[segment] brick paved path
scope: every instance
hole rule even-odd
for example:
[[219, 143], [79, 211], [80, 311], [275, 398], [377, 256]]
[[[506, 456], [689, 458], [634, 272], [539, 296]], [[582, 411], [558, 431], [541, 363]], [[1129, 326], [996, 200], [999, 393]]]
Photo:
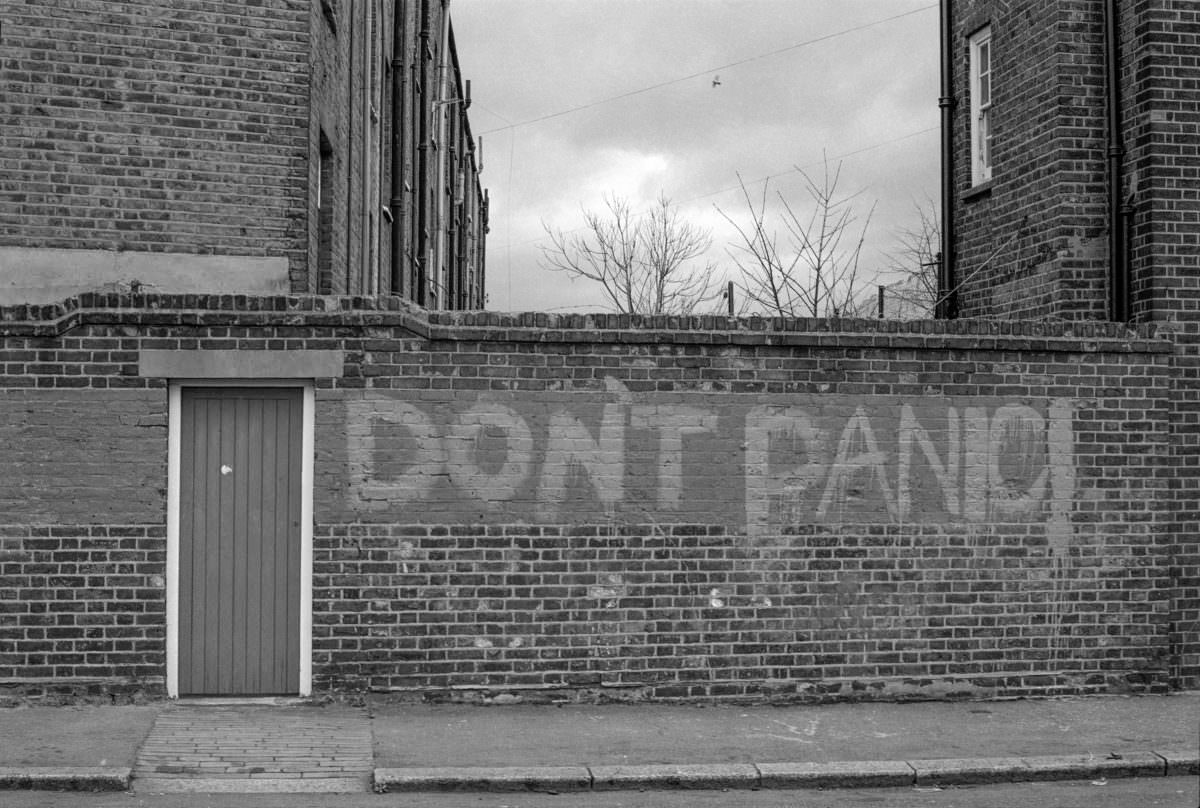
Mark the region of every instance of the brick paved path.
[[177, 704], [163, 711], [157, 718], [139, 754], [133, 773], [133, 787], [136, 792], [369, 792], [373, 762], [372, 735], [368, 717], [363, 710], [347, 707]]

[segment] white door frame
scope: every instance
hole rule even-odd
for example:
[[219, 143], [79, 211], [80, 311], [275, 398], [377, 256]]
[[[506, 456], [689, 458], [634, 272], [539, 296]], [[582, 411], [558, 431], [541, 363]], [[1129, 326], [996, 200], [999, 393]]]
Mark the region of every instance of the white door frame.
[[168, 698], [178, 698], [179, 583], [180, 479], [182, 387], [277, 387], [300, 388], [303, 394], [302, 435], [300, 588], [299, 665], [299, 697], [311, 696], [312, 689], [312, 585], [313, 539], [312, 530], [315, 427], [315, 390], [312, 380], [254, 379], [220, 379], [207, 378], [192, 380], [170, 380], [168, 387], [168, 483], [167, 506], [166, 603], [166, 686]]

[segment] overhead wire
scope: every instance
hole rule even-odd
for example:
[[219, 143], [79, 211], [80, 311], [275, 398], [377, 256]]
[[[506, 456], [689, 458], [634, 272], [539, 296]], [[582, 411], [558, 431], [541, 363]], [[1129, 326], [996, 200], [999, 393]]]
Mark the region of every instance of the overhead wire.
[[[808, 40], [768, 51], [679, 77], [601, 99], [514, 123], [493, 110], [484, 109], [490, 114], [504, 121], [506, 125], [479, 132], [483, 135], [514, 130], [660, 89], [768, 58], [908, 17], [938, 7], [938, 3], [931, 3], [908, 11], [864, 23]], [[833, 158], [840, 160], [936, 130], [939, 127], [931, 127], [860, 148]], [[514, 245], [510, 237], [506, 245], [507, 294], [511, 302], [511, 250]], [[791, 169], [767, 176], [747, 184], [752, 186], [804, 170], [795, 164]], [[728, 187], [682, 200], [682, 204], [738, 190], [738, 187]], [[508, 182], [511, 189], [516, 136], [510, 136], [509, 173]], [[538, 243], [545, 238], [537, 238], [519, 242], [516, 246]], [[511, 236], [511, 220], [506, 220], [506, 230]]]
[[527, 126], [561, 117], [616, 101], [621, 100], [701, 77], [707, 77], [717, 72], [775, 56], [897, 20], [938, 7], [938, 3], [932, 3], [909, 11], [865, 23], [781, 48], [776, 49], [679, 77], [544, 115], [482, 132], [479, 134], [488, 134]]

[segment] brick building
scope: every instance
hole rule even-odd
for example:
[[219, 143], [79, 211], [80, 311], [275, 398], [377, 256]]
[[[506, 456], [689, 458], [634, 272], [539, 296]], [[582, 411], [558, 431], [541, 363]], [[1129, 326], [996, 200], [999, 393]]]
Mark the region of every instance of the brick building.
[[1011, 3], [991, 0], [948, 0], [942, 7], [950, 19], [945, 95], [950, 199], [946, 209], [953, 212], [953, 286], [958, 316], [1113, 320], [1125, 323], [1197, 320], [1196, 275], [1200, 257], [1194, 248], [1200, 211], [1195, 134], [1200, 115], [1195, 4], [1181, 0]]
[[1190, 681], [1200, 672], [1200, 550], [1195, 539], [1200, 529], [1200, 431], [1196, 424], [1196, 387], [1200, 374], [1200, 147], [1200, 8], [1188, 0], [1116, 0], [1012, 3], [1001, 0], [943, 0], [943, 232], [951, 234], [942, 284], [945, 314], [972, 317], [1081, 321], [1096, 320], [1150, 324], [1173, 341], [1169, 465], [1175, 470], [1165, 507], [1171, 514], [1170, 530], [1163, 535], [1175, 558], [1176, 599], [1172, 602], [1173, 646]]
[[[1006, 13], [1037, 41], [1091, 22], [1092, 6], [1062, 4], [1048, 35], [1032, 3], [953, 9], [953, 64], [964, 66], [990, 21], [996, 62], [991, 185], [956, 175], [954, 269], [961, 318], [938, 322], [521, 314], [435, 310], [474, 293], [473, 281], [440, 269], [483, 246], [467, 232], [487, 210], [459, 203], [454, 167], [471, 158], [465, 124], [438, 117], [465, 107], [466, 87], [448, 79], [431, 114], [422, 107], [442, 59], [412, 62], [394, 108], [414, 111], [395, 131], [417, 133], [411, 164], [377, 156], [398, 195], [379, 189], [400, 228], [371, 239], [372, 196], [342, 177], [348, 166], [371, 165], [372, 119], [340, 67], [365, 57], [348, 35], [387, 17], [351, 16], [371, 4], [316, 2], [226, 8], [239, 25], [200, 34], [188, 17], [164, 28], [228, 71], [235, 67], [213, 54], [250, 34], [250, 15], [274, 21], [253, 45], [293, 55], [314, 103], [289, 72], [269, 85], [310, 113], [298, 156], [276, 146], [281, 190], [238, 226], [218, 215], [219, 201], [245, 199], [197, 144], [186, 186], [154, 175], [160, 152], [103, 130], [78, 148], [104, 148], [94, 176], [122, 175], [126, 157], [150, 160], [81, 229], [58, 222], [43, 191], [5, 255], [54, 247], [103, 252], [114, 232], [164, 235], [145, 267], [189, 266], [184, 276], [220, 277], [215, 260], [229, 260], [275, 281], [241, 291], [172, 285], [52, 290], [35, 302], [0, 306], [0, 701], [51, 697], [372, 692], [419, 697], [850, 699], [1159, 691], [1197, 683], [1196, 512], [1195, 327], [1185, 315], [1105, 323], [1107, 287], [1078, 267], [1085, 258], [1103, 270], [1102, 241], [1074, 254], [1070, 205], [1096, 202], [1055, 188], [1075, 176], [1062, 166], [1008, 171], [1000, 155], [1092, 161], [1056, 141], [1062, 126], [1019, 148], [1002, 113]], [[1010, 290], [1047, 287], [1038, 308], [1001, 293], [1000, 260], [1015, 227], [983, 227], [987, 206], [1048, 228], [1031, 250], [1049, 263]], [[396, 30], [402, 53], [454, 49], [438, 5], [403, 4]], [[40, 150], [29, 133], [4, 142], [3, 158], [33, 177], [70, 139]], [[56, 19], [16, 4], [23, 27], [1, 19], [4, 42], [24, 30], [29, 54], [55, 51], [59, 38], [28, 33]], [[216, 148], [228, 164], [267, 135], [239, 120]], [[968, 85], [954, 74], [945, 109], [953, 125], [967, 127]], [[153, 218], [183, 186], [198, 218]], [[1080, 61], [1055, 42], [1024, 49], [1070, 70]], [[1167, 149], [1136, 187], [1167, 187], [1162, 163], [1185, 158]], [[114, 85], [86, 103], [149, 103]], [[1057, 178], [1041, 195], [1007, 190], [1041, 175]], [[1177, 243], [1179, 288], [1161, 300], [1184, 301], [1186, 253]], [[1163, 1], [1134, 4], [1149, 15], [1187, 11]], [[1062, 283], [1076, 271], [1090, 279], [1073, 298]], [[445, 184], [408, 188], [435, 165]], [[1186, 218], [1148, 229], [1186, 236]], [[1160, 204], [1182, 212], [1186, 196], [1163, 193]], [[947, 144], [966, 167], [962, 131]], [[326, 42], [312, 62], [298, 43]], [[137, 5], [147, 24], [168, 11]], [[1125, 19], [1135, 32], [1171, 27]], [[6, 80], [25, 62], [5, 55]]]
[[301, 293], [402, 296], [430, 308], [482, 308], [487, 202], [479, 183], [477, 155], [466, 112], [470, 102], [457, 63], [446, 0], [288, 3], [194, 2], [17, 2], [3, 6], [0, 114], [0, 303], [50, 302], [81, 291], [129, 289], [131, 284], [160, 293]]

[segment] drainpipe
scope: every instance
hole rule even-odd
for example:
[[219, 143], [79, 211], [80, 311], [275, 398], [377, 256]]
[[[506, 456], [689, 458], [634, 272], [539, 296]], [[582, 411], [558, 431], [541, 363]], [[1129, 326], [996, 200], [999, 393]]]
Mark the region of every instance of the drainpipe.
[[953, 42], [951, 10], [951, 0], [940, 0], [941, 92], [938, 103], [941, 119], [941, 227], [942, 244], [938, 266], [937, 303], [934, 316], [939, 319], [953, 319], [957, 314], [957, 294], [955, 289], [953, 212], [954, 208], [953, 117], [954, 100], [953, 89]]
[[420, 60], [420, 82], [421, 102], [419, 106], [418, 145], [418, 166], [414, 182], [417, 216], [417, 243], [415, 251], [417, 267], [413, 300], [419, 305], [426, 306], [427, 268], [429, 241], [429, 201], [430, 179], [428, 174], [430, 142], [430, 120], [433, 110], [432, 100], [434, 96], [429, 68], [432, 58], [430, 47], [431, 29], [430, 8], [433, 0], [420, 0], [421, 11], [417, 59]]
[[[478, 298], [475, 305], [481, 309], [486, 308], [486, 237], [490, 230], [489, 220], [490, 210], [490, 198], [488, 189], [483, 189], [483, 196], [479, 214], [479, 222], [477, 226], [477, 243], [476, 250], [478, 271], [477, 275], [478, 281]], [[479, 186], [477, 181], [476, 191], [478, 195]]]
[[1117, 0], [1105, 0], [1105, 47], [1107, 98], [1108, 215], [1109, 245], [1109, 319], [1114, 322], [1130, 322], [1130, 266], [1126, 233], [1126, 220], [1131, 210], [1122, 206], [1122, 158], [1124, 154], [1120, 116], [1120, 78]]
[[355, 49], [357, 26], [356, 9], [351, 5], [347, 35], [348, 39], [348, 59], [347, 80], [348, 108], [346, 154], [346, 194], [345, 239], [346, 275], [343, 295], [353, 295], [352, 282], [354, 273], [353, 256], [354, 245], [353, 240], [353, 217], [351, 213], [353, 208], [354, 172], [353, 154], [355, 143], [354, 132], [355, 110], [355, 95], [353, 90], [355, 69]]
[[405, 252], [404, 235], [406, 219], [403, 214], [405, 113], [407, 109], [406, 100], [408, 73], [405, 57], [405, 0], [396, 0], [393, 4], [392, 79], [391, 94], [391, 193], [389, 207], [391, 215], [390, 250], [390, 284], [389, 293], [393, 295], [404, 295], [404, 262]]
[[432, 162], [434, 175], [431, 181], [432, 190], [430, 259], [427, 272], [436, 291], [436, 300], [429, 301], [440, 309], [453, 308], [453, 284], [447, 276], [451, 270], [447, 267], [452, 212], [447, 209], [446, 194], [446, 178], [455, 144], [453, 136], [454, 126], [450, 119], [451, 105], [456, 105], [458, 94], [457, 77], [453, 74], [450, 55], [453, 42], [447, 3], [440, 18], [438, 35], [439, 51], [436, 66], [436, 90], [431, 105], [431, 135], [439, 146]]

